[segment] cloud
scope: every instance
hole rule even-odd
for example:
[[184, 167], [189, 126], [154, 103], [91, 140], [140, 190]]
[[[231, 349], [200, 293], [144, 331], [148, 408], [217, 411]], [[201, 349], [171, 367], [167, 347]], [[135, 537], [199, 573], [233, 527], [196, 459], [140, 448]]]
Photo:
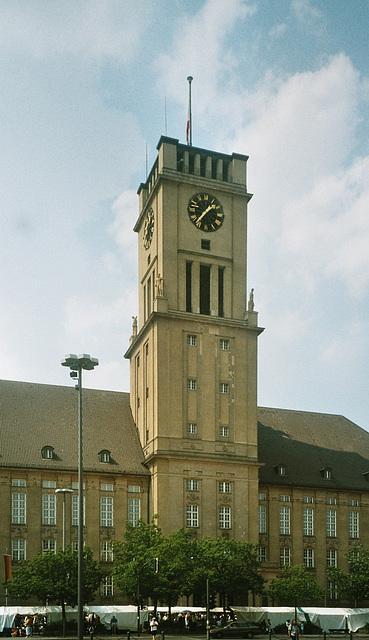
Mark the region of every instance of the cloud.
[[67, 0], [49, 3], [42, 0], [34, 0], [30, 3], [14, 0], [13, 2], [4, 4], [0, 24], [0, 36], [3, 48], [19, 52], [25, 52], [39, 58], [69, 54], [97, 60], [107, 58], [117, 59], [121, 64], [130, 62], [141, 43], [142, 36], [149, 23], [154, 4], [148, 0], [142, 0], [138, 3], [133, 3], [129, 0], [121, 0], [117, 2], [113, 0], [94, 0], [72, 3]]

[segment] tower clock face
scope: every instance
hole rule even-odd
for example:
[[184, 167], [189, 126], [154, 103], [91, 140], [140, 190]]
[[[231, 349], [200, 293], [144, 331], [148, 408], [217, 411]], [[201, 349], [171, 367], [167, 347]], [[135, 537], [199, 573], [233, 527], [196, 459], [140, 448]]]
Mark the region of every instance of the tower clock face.
[[144, 247], [147, 249], [150, 245], [152, 240], [154, 228], [154, 212], [152, 208], [150, 208], [147, 213], [144, 225], [143, 240]]
[[192, 223], [200, 230], [207, 232], [217, 231], [223, 223], [224, 217], [223, 207], [216, 198], [208, 193], [196, 193], [190, 200], [188, 204], [188, 214]]

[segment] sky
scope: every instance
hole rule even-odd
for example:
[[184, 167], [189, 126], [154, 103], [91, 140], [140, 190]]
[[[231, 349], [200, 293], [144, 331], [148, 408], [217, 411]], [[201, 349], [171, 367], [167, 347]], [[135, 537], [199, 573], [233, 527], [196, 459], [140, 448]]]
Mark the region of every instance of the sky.
[[193, 145], [215, 151], [248, 154], [248, 190], [254, 194], [249, 206], [248, 289], [255, 289], [255, 308], [264, 331], [259, 338], [258, 403], [265, 406], [342, 415], [369, 431], [369, 64], [368, 52], [369, 0], [108, 0], [0, 0], [0, 122], [1, 134], [0, 157], [0, 378], [60, 385], [73, 384], [61, 362], [66, 353], [87, 353], [99, 359], [99, 367], [85, 374], [84, 383], [87, 387], [129, 392], [129, 362], [124, 358], [137, 308], [137, 235], [132, 230], [138, 215], [137, 189], [155, 160], [157, 142], [163, 134], [184, 142], [188, 104], [187, 76], [192, 75]]

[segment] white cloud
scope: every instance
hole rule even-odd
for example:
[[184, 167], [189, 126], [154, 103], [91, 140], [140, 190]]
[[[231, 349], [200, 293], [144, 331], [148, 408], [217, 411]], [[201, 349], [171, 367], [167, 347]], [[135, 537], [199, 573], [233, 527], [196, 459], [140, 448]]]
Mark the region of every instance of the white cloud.
[[138, 3], [134, 3], [129, 0], [121, 0], [117, 2], [113, 0], [92, 0], [72, 3], [67, 0], [58, 0], [58, 2], [46, 2], [39, 0], [25, 2], [14, 0], [13, 2], [4, 4], [0, 22], [0, 36], [3, 46], [16, 52], [25, 51], [29, 54], [40, 58], [58, 56], [62, 53], [97, 59], [106, 58], [113, 58], [124, 64], [131, 60], [140, 44], [140, 40], [149, 22], [153, 6], [151, 0], [142, 0]]

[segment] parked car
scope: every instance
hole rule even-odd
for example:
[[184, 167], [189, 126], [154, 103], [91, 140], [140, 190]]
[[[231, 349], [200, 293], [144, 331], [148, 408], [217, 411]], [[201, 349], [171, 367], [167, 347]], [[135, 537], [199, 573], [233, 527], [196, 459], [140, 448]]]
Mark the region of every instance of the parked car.
[[210, 634], [211, 638], [252, 638], [256, 635], [260, 634], [265, 633], [265, 629], [263, 629], [256, 624], [250, 622], [238, 621], [234, 621], [229, 623], [223, 627], [216, 627], [210, 630]]

